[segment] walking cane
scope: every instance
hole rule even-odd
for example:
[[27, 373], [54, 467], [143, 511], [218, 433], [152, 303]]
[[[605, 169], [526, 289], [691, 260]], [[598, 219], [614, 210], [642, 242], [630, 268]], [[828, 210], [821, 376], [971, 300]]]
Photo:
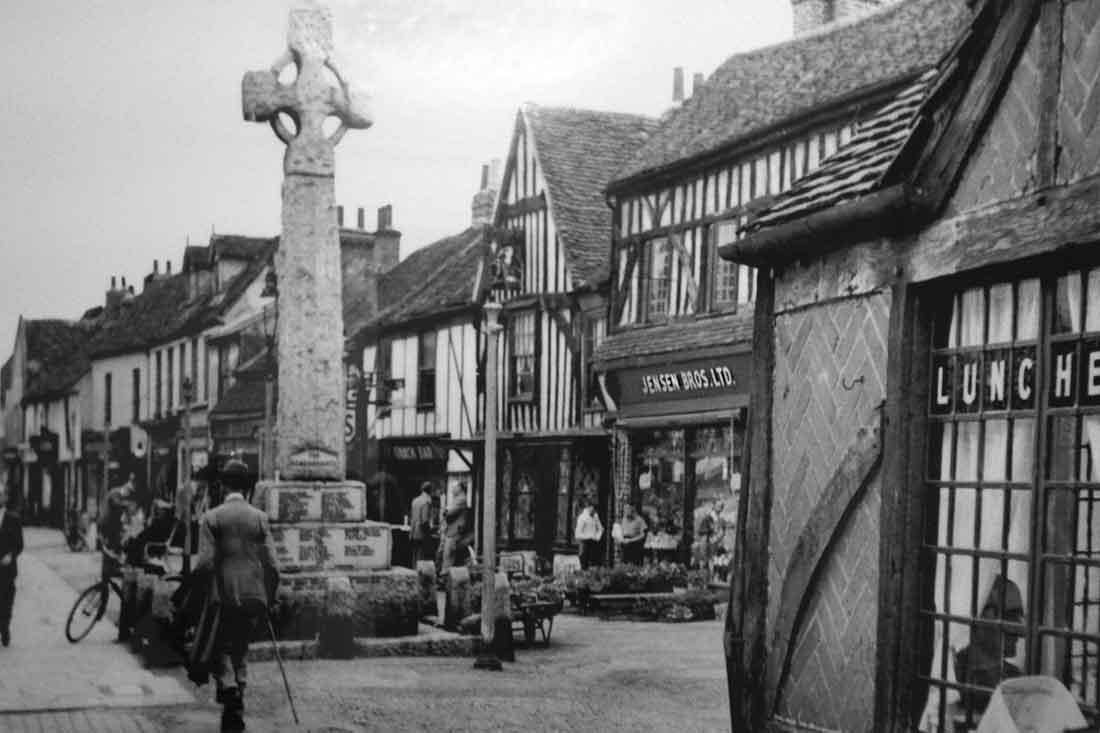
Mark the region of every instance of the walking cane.
[[265, 619], [267, 628], [269, 632], [269, 637], [272, 643], [273, 649], [282, 677], [288, 699], [296, 725], [301, 725], [294, 705], [291, 691], [282, 661], [271, 620], [270, 615], [265, 613]]

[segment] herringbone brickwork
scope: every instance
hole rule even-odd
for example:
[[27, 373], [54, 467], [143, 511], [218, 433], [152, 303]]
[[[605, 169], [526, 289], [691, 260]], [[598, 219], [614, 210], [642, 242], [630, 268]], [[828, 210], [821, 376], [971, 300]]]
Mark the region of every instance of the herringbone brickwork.
[[804, 624], [795, 643], [789, 675], [779, 698], [778, 711], [784, 717], [811, 721], [819, 726], [854, 733], [872, 730], [874, 695], [875, 634], [878, 608], [877, 600], [880, 490], [876, 476], [833, 551], [825, 561], [820, 580], [813, 589]]
[[1038, 118], [1039, 111], [1036, 103], [1040, 95], [1040, 27], [1036, 25], [991, 122], [976, 150], [967, 163], [949, 208], [949, 215], [960, 213], [991, 203], [1013, 199], [1035, 188], [1037, 178]]
[[[860, 428], [874, 428], [884, 396], [890, 293], [875, 293], [777, 316], [773, 424], [773, 491], [768, 635], [774, 633], [779, 593], [794, 548], [814, 507]], [[873, 669], [878, 553], [878, 490], [872, 486], [832, 554], [823, 560], [825, 570], [813, 590], [807, 617], [794, 644], [794, 668], [784, 689], [777, 693], [785, 717], [821, 722], [830, 720], [846, 731], [852, 721], [869, 719], [873, 685], [866, 685], [866, 695], [849, 686], [850, 680]], [[844, 694], [832, 689], [843, 682]]]
[[1065, 184], [1100, 172], [1100, 74], [1100, 0], [1073, 0], [1065, 4], [1061, 90], [1059, 109], [1059, 136], [1061, 147], [1059, 166], [1059, 180]]

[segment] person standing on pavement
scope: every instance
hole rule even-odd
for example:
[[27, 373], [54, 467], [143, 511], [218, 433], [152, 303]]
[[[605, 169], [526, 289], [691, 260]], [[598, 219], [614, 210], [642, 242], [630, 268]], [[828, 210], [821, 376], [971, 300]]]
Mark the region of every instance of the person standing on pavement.
[[216, 699], [222, 706], [221, 731], [244, 731], [244, 693], [247, 682], [247, 655], [249, 643], [258, 622], [264, 622], [278, 585], [278, 573], [267, 515], [246, 502], [242, 493], [235, 490], [226, 496], [222, 504], [204, 514], [201, 521], [199, 555], [196, 572], [213, 572], [217, 598], [206, 601], [220, 603], [220, 621], [215, 640], [218, 657], [215, 669]]
[[583, 571], [589, 568], [593, 563], [598, 564], [598, 545], [603, 536], [604, 529], [596, 511], [595, 502], [588, 498], [577, 520], [574, 535], [577, 542], [580, 566]]
[[18, 513], [8, 509], [8, 493], [5, 485], [0, 483], [0, 642], [5, 647], [10, 646], [10, 624], [15, 594], [15, 582], [17, 574], [17, 559], [23, 548], [22, 522]]
[[431, 482], [425, 481], [420, 485], [420, 494], [411, 502], [410, 519], [410, 539], [412, 547], [412, 559], [414, 566], [421, 560], [433, 558], [433, 554], [427, 546], [430, 542], [431, 536], [432, 486]]
[[633, 504], [628, 503], [625, 508], [625, 516], [621, 523], [621, 555], [623, 564], [639, 565], [643, 564], [643, 550], [647, 532], [646, 522], [638, 512]]

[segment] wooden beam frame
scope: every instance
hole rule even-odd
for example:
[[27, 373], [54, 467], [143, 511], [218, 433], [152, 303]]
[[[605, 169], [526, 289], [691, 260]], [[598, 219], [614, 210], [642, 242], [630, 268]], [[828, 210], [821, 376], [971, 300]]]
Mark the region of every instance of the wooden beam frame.
[[511, 218], [525, 215], [531, 213], [537, 213], [546, 210], [547, 206], [545, 192], [540, 192], [539, 194], [523, 198], [513, 203], [503, 204], [499, 207], [498, 219], [503, 221]]

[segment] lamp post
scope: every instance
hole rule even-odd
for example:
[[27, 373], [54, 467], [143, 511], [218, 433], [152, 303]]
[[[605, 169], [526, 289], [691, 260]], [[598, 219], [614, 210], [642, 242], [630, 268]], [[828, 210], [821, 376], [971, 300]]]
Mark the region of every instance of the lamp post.
[[184, 377], [181, 386], [181, 397], [183, 405], [183, 474], [183, 484], [181, 491], [182, 518], [184, 523], [184, 546], [182, 570], [184, 575], [189, 574], [191, 569], [191, 558], [192, 540], [191, 529], [192, 497], [191, 424], [191, 404], [194, 396], [193, 391], [193, 383], [190, 377]]
[[484, 562], [481, 617], [481, 649], [474, 666], [479, 669], [501, 670], [502, 666], [494, 651], [496, 558], [497, 408], [497, 360], [499, 336], [502, 329], [500, 323], [501, 301], [516, 289], [519, 281], [512, 269], [514, 258], [514, 233], [507, 231], [502, 235], [494, 235], [497, 243], [489, 296], [484, 306], [486, 339], [484, 453], [483, 510], [483, 558]]

